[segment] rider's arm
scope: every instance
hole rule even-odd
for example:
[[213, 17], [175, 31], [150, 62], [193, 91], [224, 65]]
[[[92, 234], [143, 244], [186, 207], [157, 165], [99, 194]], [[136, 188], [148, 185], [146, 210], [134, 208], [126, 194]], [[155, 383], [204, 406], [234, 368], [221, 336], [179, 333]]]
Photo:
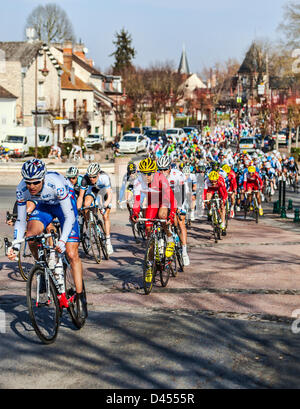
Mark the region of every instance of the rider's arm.
[[76, 219], [70, 196], [68, 195], [63, 199], [59, 201], [62, 211], [65, 219], [63, 227], [60, 238], [60, 241], [62, 241], [66, 243], [72, 230], [74, 224], [76, 220]]
[[81, 209], [82, 208], [84, 196], [87, 189], [88, 184], [87, 179], [86, 177], [83, 177], [81, 181], [80, 192], [79, 191], [79, 196], [77, 200], [77, 209]]

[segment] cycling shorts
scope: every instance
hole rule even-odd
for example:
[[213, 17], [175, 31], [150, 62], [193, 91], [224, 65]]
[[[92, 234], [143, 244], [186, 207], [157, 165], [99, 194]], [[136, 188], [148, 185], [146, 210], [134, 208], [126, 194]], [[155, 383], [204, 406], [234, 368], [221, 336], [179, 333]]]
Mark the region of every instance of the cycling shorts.
[[[56, 217], [60, 221], [61, 230], [63, 230], [65, 219], [63, 212], [59, 204], [53, 205], [48, 204], [38, 203], [35, 209], [29, 218], [29, 221], [35, 220], [39, 221], [43, 224], [45, 229]], [[80, 241], [78, 218], [77, 219], [78, 214], [77, 209], [76, 202], [71, 196], [71, 201], [72, 205], [75, 215], [76, 219], [71, 232], [67, 241], [68, 242], [76, 242], [76, 243]]]
[[260, 188], [258, 184], [254, 182], [255, 183], [247, 183], [246, 188], [246, 192], [249, 192], [256, 191], [260, 190]]

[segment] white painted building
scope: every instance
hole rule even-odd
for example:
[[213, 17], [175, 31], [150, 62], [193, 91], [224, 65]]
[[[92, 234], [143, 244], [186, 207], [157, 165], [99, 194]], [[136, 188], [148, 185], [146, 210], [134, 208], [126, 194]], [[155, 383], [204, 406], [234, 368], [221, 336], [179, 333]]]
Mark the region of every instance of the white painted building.
[[5, 89], [4, 87], [0, 86], [0, 142], [5, 138], [6, 130], [12, 128], [16, 126], [16, 105], [17, 97]]

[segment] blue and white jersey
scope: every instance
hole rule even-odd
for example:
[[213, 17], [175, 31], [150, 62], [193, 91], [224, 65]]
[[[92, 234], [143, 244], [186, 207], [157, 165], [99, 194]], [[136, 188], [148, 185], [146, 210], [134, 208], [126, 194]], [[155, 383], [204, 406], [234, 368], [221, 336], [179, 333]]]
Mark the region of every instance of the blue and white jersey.
[[17, 200], [19, 206], [26, 205], [26, 201], [31, 201], [35, 203], [58, 204], [69, 196], [69, 192], [70, 186], [68, 181], [63, 176], [56, 172], [48, 172], [45, 176], [43, 187], [40, 193], [34, 196], [30, 194], [30, 193], [23, 178], [16, 190], [16, 194]]
[[27, 200], [36, 203], [36, 210], [32, 213], [32, 217], [40, 205], [47, 205], [49, 209], [56, 207], [59, 207], [62, 213], [63, 225], [60, 239], [66, 243], [75, 223], [77, 214], [75, 212], [71, 199], [71, 195], [69, 183], [63, 176], [55, 172], [48, 172], [45, 176], [42, 189], [38, 195], [31, 195], [23, 178], [18, 186], [16, 192], [18, 211], [18, 218], [15, 225], [14, 238], [16, 241], [23, 239], [25, 233], [27, 213], [26, 210], [26, 206]]

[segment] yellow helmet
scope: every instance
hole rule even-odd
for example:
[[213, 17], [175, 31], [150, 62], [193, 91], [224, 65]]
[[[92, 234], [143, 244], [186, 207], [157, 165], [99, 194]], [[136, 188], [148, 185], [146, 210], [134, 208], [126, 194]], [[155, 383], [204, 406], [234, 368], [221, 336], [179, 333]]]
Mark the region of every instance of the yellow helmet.
[[157, 167], [156, 161], [152, 160], [151, 158], [147, 158], [139, 163], [139, 171], [142, 173], [153, 173], [157, 172], [158, 168]]
[[251, 173], [255, 173], [256, 172], [256, 168], [253, 166], [251, 166], [248, 168], [248, 172]]
[[212, 171], [209, 175], [209, 180], [212, 181], [218, 181], [220, 177], [219, 173], [214, 171]]
[[245, 155], [248, 153], [245, 149], [243, 152], [244, 156]]
[[231, 171], [231, 167], [229, 165], [225, 164], [222, 168], [228, 175]]

